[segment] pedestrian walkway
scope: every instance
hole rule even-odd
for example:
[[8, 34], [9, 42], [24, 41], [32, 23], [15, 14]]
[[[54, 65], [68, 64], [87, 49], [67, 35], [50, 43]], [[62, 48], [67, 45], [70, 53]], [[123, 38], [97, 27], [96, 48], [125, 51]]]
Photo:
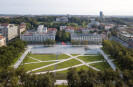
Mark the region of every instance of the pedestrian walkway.
[[[44, 68], [49, 67], [60, 63], [65, 62], [72, 59], [75, 59], [81, 62], [81, 64], [75, 65], [70, 67], [62, 68], [62, 69], [53, 70], [48, 72], [57, 72], [57, 71], [64, 71], [64, 70], [68, 70], [69, 68], [72, 68], [72, 67], [79, 67], [79, 66], [85, 65], [97, 71], [101, 71], [98, 69], [89, 65], [89, 64], [98, 63], [98, 62], [102, 62], [102, 61], [94, 61], [94, 62], [89, 62], [87, 63], [82, 60], [76, 57], [79, 57], [79, 56], [84, 56], [83, 54], [80, 54], [76, 56], [73, 56], [70, 54], [66, 53], [66, 55], [68, 55], [70, 58], [67, 59], [62, 59], [62, 60], [50, 60], [50, 61], [41, 61], [41, 62], [51, 62], [51, 61], [57, 61], [57, 63], [54, 63], [34, 69], [27, 72], [28, 73], [36, 71], [36, 70], [39, 70]], [[34, 74], [44, 74], [47, 73], [48, 71], [44, 71], [44, 72], [38, 72]], [[33, 62], [33, 63], [39, 63], [39, 62]], [[26, 63], [26, 64], [31, 64], [31, 63]], [[85, 55], [86, 56], [86, 55]]]
[[108, 56], [108, 55], [103, 52], [103, 50], [99, 49], [99, 51], [103, 56], [105, 60], [106, 60], [113, 70], [116, 70], [117, 67], [115, 65]]
[[32, 47], [28, 47], [28, 50], [25, 51], [19, 59], [14, 65], [15, 70], [17, 68], [18, 68], [21, 63], [29, 52], [30, 52], [31, 48]]

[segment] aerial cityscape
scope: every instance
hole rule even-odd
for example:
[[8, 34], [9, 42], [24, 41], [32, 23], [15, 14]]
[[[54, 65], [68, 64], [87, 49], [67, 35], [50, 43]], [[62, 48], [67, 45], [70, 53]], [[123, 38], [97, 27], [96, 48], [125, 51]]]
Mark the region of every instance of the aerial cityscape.
[[[113, 7], [113, 0], [107, 0], [109, 1], [101, 0], [101, 3], [97, 0], [91, 1], [83, 0], [83, 3], [81, 0], [73, 1], [69, 4], [74, 6], [67, 7], [70, 1], [71, 0], [66, 1], [56, 0], [52, 2], [51, 0], [42, 1], [42, 0], [35, 1], [31, 0], [27, 1], [27, 3], [23, 4], [24, 1], [20, 0], [20, 1], [13, 0], [12, 2], [6, 0], [0, 5], [0, 70], [0, 87], [133, 87], [133, 16], [132, 11], [130, 7], [131, 4], [123, 1], [116, 0]], [[95, 3], [95, 7], [92, 9], [90, 4], [96, 1], [100, 3]], [[90, 13], [87, 13], [84, 9], [90, 6]], [[120, 7], [124, 4], [126, 4], [122, 11]], [[110, 5], [106, 7], [105, 3], [110, 3]], [[119, 2], [118, 9], [115, 4]], [[5, 1], [7, 1], [7, 5], [2, 5], [6, 3]], [[75, 2], [75, 5], [71, 4]], [[125, 10], [129, 8], [126, 12]], [[19, 13], [20, 9], [22, 11]], [[28, 1], [32, 1], [31, 3]], [[45, 5], [43, 8], [43, 4]], [[101, 6], [101, 10], [100, 7], [97, 6]], [[25, 7], [30, 6], [27, 8]]]

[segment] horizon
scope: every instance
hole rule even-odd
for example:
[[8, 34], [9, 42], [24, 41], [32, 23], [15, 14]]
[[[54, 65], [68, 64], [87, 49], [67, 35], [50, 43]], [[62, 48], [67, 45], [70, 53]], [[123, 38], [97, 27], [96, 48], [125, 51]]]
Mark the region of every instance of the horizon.
[[132, 3], [133, 1], [131, 0], [122, 1], [120, 0], [87, 0], [72, 0], [74, 1], [68, 0], [44, 0], [27, 0], [29, 1], [23, 0], [16, 0], [8, 1], [10, 0], [5, 0], [0, 3], [0, 14], [11, 14], [26, 15], [30, 14], [35, 15], [45, 15], [49, 14], [56, 15], [62, 14], [79, 15], [99, 15], [99, 12], [102, 11], [103, 11], [104, 15], [118, 15], [129, 16], [133, 16], [133, 9], [131, 1]]

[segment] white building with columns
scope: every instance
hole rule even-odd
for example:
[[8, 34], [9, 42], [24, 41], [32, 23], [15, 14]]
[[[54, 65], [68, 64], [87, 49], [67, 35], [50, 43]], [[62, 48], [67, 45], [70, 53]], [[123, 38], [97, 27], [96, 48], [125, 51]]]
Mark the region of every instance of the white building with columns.
[[42, 42], [48, 39], [52, 40], [56, 40], [55, 39], [56, 32], [47, 32], [47, 27], [45, 27], [42, 25], [38, 26], [38, 27], [36, 32], [26, 32], [25, 34], [21, 34], [20, 37], [20, 39], [24, 40], [22, 41], [33, 42]]

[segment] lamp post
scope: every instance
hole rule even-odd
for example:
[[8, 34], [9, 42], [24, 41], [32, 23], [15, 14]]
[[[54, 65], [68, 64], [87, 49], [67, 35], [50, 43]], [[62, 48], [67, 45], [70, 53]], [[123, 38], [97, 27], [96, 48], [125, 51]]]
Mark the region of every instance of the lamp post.
[[[56, 60], [58, 60], [58, 55], [62, 54], [61, 53], [60, 51], [57, 51], [56, 56]], [[59, 61], [56, 61], [55, 70], [57, 69], [57, 62]], [[54, 74], [55, 74], [56, 77], [56, 70]], [[58, 48], [59, 50], [59, 47]]]

